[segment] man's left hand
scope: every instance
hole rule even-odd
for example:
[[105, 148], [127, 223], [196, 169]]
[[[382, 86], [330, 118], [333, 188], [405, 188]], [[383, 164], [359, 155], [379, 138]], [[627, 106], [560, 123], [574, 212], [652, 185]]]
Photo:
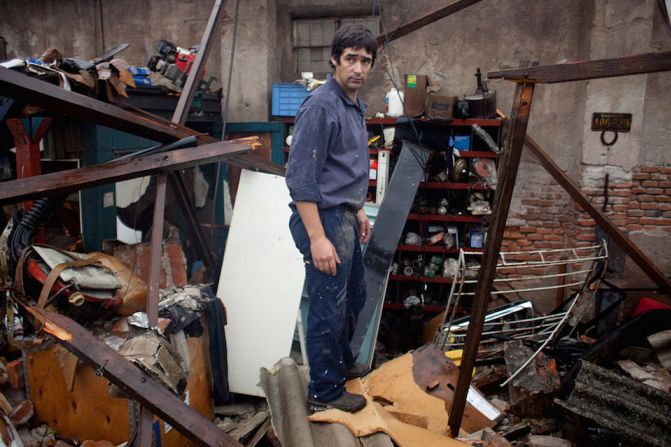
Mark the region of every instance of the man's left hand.
[[357, 211], [357, 218], [359, 226], [360, 236], [360, 240], [362, 243], [366, 243], [369, 241], [371, 234], [371, 225], [369, 220], [363, 208], [362, 208]]

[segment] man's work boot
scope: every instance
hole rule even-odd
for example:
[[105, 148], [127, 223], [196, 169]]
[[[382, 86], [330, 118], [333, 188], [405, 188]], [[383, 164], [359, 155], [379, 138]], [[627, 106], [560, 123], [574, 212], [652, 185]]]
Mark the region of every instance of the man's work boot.
[[366, 400], [363, 396], [345, 391], [337, 398], [327, 402], [316, 399], [307, 398], [307, 408], [309, 415], [319, 411], [323, 411], [332, 408], [351, 413], [356, 412], [362, 409], [366, 406]]
[[363, 377], [369, 373], [371, 369], [367, 365], [363, 364], [355, 364], [347, 370], [346, 377], [347, 380]]

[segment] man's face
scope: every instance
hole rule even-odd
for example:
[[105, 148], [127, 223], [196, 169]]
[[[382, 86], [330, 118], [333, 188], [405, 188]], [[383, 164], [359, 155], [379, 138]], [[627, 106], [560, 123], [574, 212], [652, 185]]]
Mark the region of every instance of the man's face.
[[366, 50], [362, 48], [353, 48], [349, 47], [344, 49], [339, 61], [332, 57], [331, 61], [335, 67], [334, 78], [349, 97], [355, 99], [358, 91], [363, 85], [367, 77], [369, 71], [372, 65], [372, 55]]

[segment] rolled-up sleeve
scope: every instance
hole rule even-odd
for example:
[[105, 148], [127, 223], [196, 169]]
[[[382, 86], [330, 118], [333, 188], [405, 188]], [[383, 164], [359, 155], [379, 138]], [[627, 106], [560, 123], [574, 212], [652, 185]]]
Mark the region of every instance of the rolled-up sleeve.
[[328, 155], [328, 150], [330, 143], [337, 133], [338, 123], [323, 106], [315, 106], [305, 105], [300, 109], [296, 118], [286, 173], [286, 183], [293, 201], [303, 201], [320, 203], [322, 199], [318, 183], [320, 174]]

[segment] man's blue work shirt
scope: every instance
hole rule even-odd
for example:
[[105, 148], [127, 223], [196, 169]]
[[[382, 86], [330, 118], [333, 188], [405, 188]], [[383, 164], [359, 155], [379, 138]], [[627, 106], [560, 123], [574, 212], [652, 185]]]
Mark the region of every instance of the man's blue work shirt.
[[333, 77], [329, 76], [328, 81], [310, 93], [302, 104], [296, 117], [286, 174], [286, 181], [293, 201], [315, 202], [320, 210], [339, 205], [347, 205], [357, 209], [362, 207], [368, 190], [369, 163], [367, 141], [367, 132], [364, 117], [365, 105], [358, 98], [356, 103], [348, 97]]

